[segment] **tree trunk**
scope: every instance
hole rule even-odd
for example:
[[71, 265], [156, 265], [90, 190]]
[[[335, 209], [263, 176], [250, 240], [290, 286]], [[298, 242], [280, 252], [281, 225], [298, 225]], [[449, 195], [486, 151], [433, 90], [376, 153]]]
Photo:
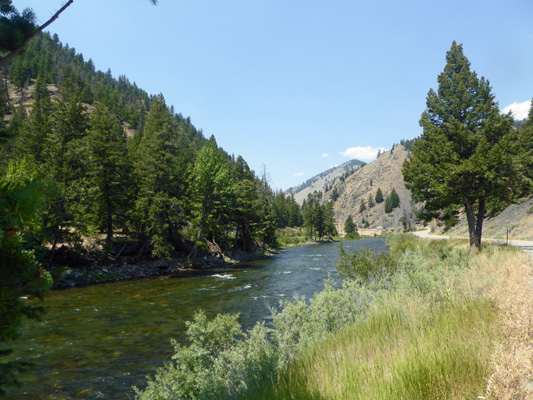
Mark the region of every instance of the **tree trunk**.
[[109, 195], [110, 191], [109, 186], [110, 185], [106, 182], [104, 190], [105, 190], [106, 198], [106, 214], [107, 212], [106, 219], [106, 229], [107, 233], [106, 240], [106, 245], [107, 249], [110, 249], [111, 247], [113, 235], [113, 221], [112, 208], [111, 199]]
[[205, 228], [204, 227], [206, 218], [209, 210], [208, 209], [207, 200], [208, 202], [208, 197], [207, 192], [204, 196], [204, 200], [202, 209], [202, 213], [198, 235], [193, 250], [191, 254], [191, 262], [194, 267], [196, 263], [198, 244], [202, 239], [203, 241], [204, 232]]
[[485, 199], [480, 197], [479, 202], [479, 206], [478, 210], [477, 215], [475, 214], [472, 202], [471, 200], [465, 198], [464, 202], [465, 206], [465, 210], [468, 223], [470, 244], [470, 248], [471, 252], [475, 253], [481, 250], [481, 239], [483, 219], [484, 213]]

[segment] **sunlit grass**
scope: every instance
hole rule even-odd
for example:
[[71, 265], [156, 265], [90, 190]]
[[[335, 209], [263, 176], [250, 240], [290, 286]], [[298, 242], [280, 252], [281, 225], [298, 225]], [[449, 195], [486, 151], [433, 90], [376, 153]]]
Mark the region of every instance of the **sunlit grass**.
[[[501, 316], [491, 295], [501, 282], [501, 265], [523, 262], [522, 255], [506, 249], [492, 248], [477, 256], [471, 256], [459, 249], [453, 250], [449, 243], [433, 243], [428, 246], [434, 256], [442, 259], [427, 259], [428, 265], [443, 264], [444, 270], [427, 266], [426, 274], [430, 276], [433, 272], [442, 273], [440, 289], [437, 284], [430, 290], [410, 290], [399, 284], [399, 290], [392, 291], [375, 303], [368, 313], [354, 324], [333, 335], [305, 352], [281, 374], [276, 384], [265, 385], [253, 399], [465, 399], [485, 397], [488, 378], [493, 373], [495, 344], [503, 340], [504, 330], [501, 323]], [[413, 280], [424, 281], [425, 277], [415, 275]], [[455, 261], [462, 262], [462, 266], [452, 267]], [[431, 294], [436, 289], [440, 295]]]
[[464, 305], [445, 305], [433, 313], [415, 314], [406, 315], [393, 305], [373, 309], [370, 315], [309, 351], [297, 362], [290, 366], [276, 385], [271, 386], [258, 393], [256, 399], [284, 399], [289, 392], [297, 398], [352, 399], [378, 399], [403, 398], [408, 399], [473, 398], [484, 393], [492, 349], [491, 344], [498, 336], [498, 330], [494, 327], [495, 315], [489, 300], [473, 300]]

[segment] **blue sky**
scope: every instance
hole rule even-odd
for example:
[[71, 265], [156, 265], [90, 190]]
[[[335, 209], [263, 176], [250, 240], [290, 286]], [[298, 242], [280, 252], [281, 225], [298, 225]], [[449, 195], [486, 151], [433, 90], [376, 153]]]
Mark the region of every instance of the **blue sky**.
[[[389, 149], [393, 143], [418, 136], [421, 132], [418, 122], [423, 111], [428, 90], [437, 87], [436, 78], [445, 66], [445, 55], [453, 40], [463, 44], [465, 54], [476, 72], [489, 80], [501, 109], [511, 105], [520, 118], [528, 109], [533, 93], [533, 4], [532, 0], [384, 1], [313, 0], [160, 0], [155, 8], [146, 0], [76, 0], [48, 29], [105, 72], [110, 67], [113, 76], [125, 75], [150, 94], [163, 93], [168, 104], [187, 117], [208, 137], [212, 134], [226, 151], [242, 156], [257, 173], [265, 166], [274, 188], [286, 189], [352, 157], [371, 162], [379, 149]], [[17, 8], [32, 7], [42, 24], [64, 3], [59, 0], [12, 1]]]

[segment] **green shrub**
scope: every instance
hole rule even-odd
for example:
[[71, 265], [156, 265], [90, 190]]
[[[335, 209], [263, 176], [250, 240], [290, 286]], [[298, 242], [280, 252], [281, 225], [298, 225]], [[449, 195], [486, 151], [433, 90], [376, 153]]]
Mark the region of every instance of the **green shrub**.
[[339, 260], [336, 267], [339, 274], [343, 280], [351, 279], [366, 282], [378, 280], [388, 275], [393, 274], [396, 270], [398, 265], [396, 260], [390, 253], [380, 252], [376, 252], [370, 249], [364, 248], [351, 252], [346, 252], [341, 244]]
[[238, 315], [219, 315], [210, 322], [203, 312], [197, 312], [193, 322], [187, 322], [187, 335], [191, 343], [187, 348], [172, 340], [176, 354], [172, 357], [173, 361], [156, 370], [155, 376], [148, 379], [148, 386], [142, 391], [134, 387], [136, 398], [144, 400], [183, 399], [222, 399], [244, 397], [256, 388], [257, 383], [271, 379], [275, 369], [277, 357], [274, 347], [269, 343], [267, 337], [268, 329], [262, 324], [257, 324], [251, 331], [244, 333], [237, 321]]

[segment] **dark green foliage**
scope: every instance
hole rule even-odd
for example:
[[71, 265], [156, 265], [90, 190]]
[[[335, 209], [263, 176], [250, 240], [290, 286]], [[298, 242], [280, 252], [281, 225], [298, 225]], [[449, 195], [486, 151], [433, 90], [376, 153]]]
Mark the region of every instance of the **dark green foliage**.
[[367, 207], [366, 206], [365, 200], [363, 199], [361, 199], [360, 203], [359, 212], [361, 213], [365, 211]]
[[79, 92], [70, 81], [65, 81], [65, 85], [61, 89], [60, 96], [54, 105], [50, 123], [51, 129], [45, 140], [45, 146], [43, 150], [44, 158], [45, 176], [51, 180], [57, 189], [56, 195], [47, 199], [47, 204], [45, 208], [45, 229], [53, 243], [52, 254], [55, 250], [57, 242], [61, 240], [74, 241], [85, 228], [83, 221], [77, 217], [80, 194], [78, 181], [83, 167], [82, 153], [80, 152], [81, 142], [86, 133], [87, 125], [86, 107], [82, 104]]
[[[281, 199], [281, 206], [276, 210], [273, 192], [265, 179], [258, 179], [241, 156], [236, 160], [219, 148], [220, 157], [214, 157], [226, 169], [228, 178], [222, 185], [208, 187], [203, 193], [209, 200], [198, 196], [199, 181], [192, 179], [194, 167], [199, 174], [201, 164], [205, 165], [207, 181], [212, 183], [208, 175], [213, 173], [210, 157], [204, 157], [202, 162], [195, 161], [207, 143], [202, 133], [189, 120], [165, 105], [163, 96], [149, 96], [124, 76], [113, 78], [111, 72], [96, 71], [92, 60], [85, 61], [83, 56], [67, 45], [63, 46], [56, 35], [40, 34], [29, 42], [25, 49], [9, 66], [13, 75], [19, 66], [23, 66], [26, 76], [22, 85], [27, 96], [26, 83], [34, 84], [32, 109], [27, 115], [23, 107], [0, 103], [0, 113], [12, 112], [9, 125], [0, 127], [0, 144], [4, 157], [0, 162], [5, 167], [10, 160], [27, 159], [38, 166], [38, 176], [54, 183], [43, 200], [45, 205], [41, 213], [42, 225], [33, 240], [45, 262], [52, 264], [61, 263], [58, 250], [65, 243], [73, 254], [80, 249], [81, 236], [105, 232], [108, 250], [114, 233], [118, 231], [142, 243], [137, 256], [151, 252], [156, 257], [169, 257], [177, 253], [189, 255], [202, 225], [204, 238], [215, 243], [222, 252], [238, 249], [253, 251], [256, 245], [269, 246], [276, 244], [275, 225], [302, 226], [302, 217], [299, 207], [291, 196]], [[199, 240], [200, 248], [207, 249], [206, 242]], [[58, 96], [53, 85], [60, 87]]]
[[418, 200], [425, 202], [425, 219], [435, 218], [450, 222], [464, 206], [469, 227], [470, 245], [473, 250], [477, 250], [481, 247], [482, 226], [488, 202], [493, 201], [510, 202], [513, 191], [520, 185], [521, 176], [511, 150], [516, 139], [512, 129], [512, 118], [508, 115], [501, 115], [488, 81], [483, 78], [479, 79], [475, 72], [470, 72], [470, 63], [463, 53], [462, 46], [454, 42], [446, 56], [446, 65], [444, 71], [438, 78], [439, 87], [436, 93], [432, 88], [428, 93], [425, 110], [420, 121], [423, 131], [422, 137], [415, 142], [411, 159], [404, 164], [403, 173], [407, 186]]
[[154, 102], [146, 121], [146, 125], [135, 152], [133, 165], [138, 187], [138, 193], [135, 205], [135, 219], [142, 237], [150, 242], [153, 247], [153, 255], [160, 257], [170, 257], [173, 248], [172, 243], [178, 231], [185, 223], [185, 216], [183, 210], [183, 199], [186, 185], [187, 157], [186, 141], [183, 133], [175, 125], [162, 95], [160, 95]]
[[[228, 163], [221, 151], [217, 146], [215, 139], [212, 137], [200, 151], [190, 174], [190, 184], [197, 226], [198, 226], [197, 244], [202, 242], [205, 235], [214, 241], [218, 224], [217, 223], [221, 214], [226, 213], [225, 209], [228, 205], [225, 201], [231, 188], [231, 178], [228, 167]], [[197, 251], [197, 245], [192, 258], [194, 264]]]
[[132, 185], [131, 180], [131, 165], [127, 154], [126, 139], [123, 128], [117, 118], [108, 112], [108, 108], [98, 103], [90, 117], [89, 128], [82, 147], [85, 160], [85, 167], [86, 179], [85, 184], [86, 196], [82, 199], [85, 207], [85, 217], [95, 226], [106, 232], [106, 247], [110, 247], [114, 229], [118, 225], [124, 226], [126, 212], [131, 206]]
[[330, 197], [332, 201], [336, 201], [339, 197], [340, 196], [338, 192], [337, 187], [335, 186], [332, 191]]
[[309, 236], [316, 239], [321, 239], [325, 236], [334, 236], [338, 233], [336, 231], [333, 210], [333, 203], [331, 201], [324, 205], [320, 201], [322, 192], [315, 192], [308, 194], [306, 201], [302, 206], [303, 224], [307, 229]]
[[299, 205], [296, 202], [293, 196], [280, 192], [276, 196], [273, 204], [274, 212], [276, 216], [277, 226], [278, 228], [293, 227], [298, 227], [302, 225], [302, 216]]
[[344, 226], [344, 231], [346, 234], [355, 233], [357, 230], [356, 224], [355, 224], [351, 215], [349, 215], [346, 220]]
[[352, 216], [350, 215], [349, 215], [346, 220], [344, 225], [345, 239], [350, 239], [354, 240], [356, 239], [360, 239], [360, 235], [357, 231], [357, 227], [353, 220]]
[[23, 126], [18, 129], [19, 132], [16, 143], [16, 154], [19, 158], [23, 155], [32, 157], [37, 162], [42, 163], [45, 161], [44, 152], [45, 145], [51, 132], [51, 125], [50, 116], [52, 109], [52, 105], [49, 92], [43, 77], [39, 75], [35, 83], [32, 109], [29, 116], [24, 122]]
[[375, 202], [378, 204], [383, 202], [384, 200], [382, 191], [379, 187], [376, 192], [375, 198]]
[[393, 188], [390, 194], [391, 205], [392, 209], [398, 208], [400, 204], [400, 200], [399, 196], [395, 190], [395, 188]]
[[[24, 165], [10, 165], [5, 175], [0, 176], [0, 331], [0, 358], [12, 352], [6, 347], [9, 342], [17, 337], [19, 328], [24, 318], [38, 319], [43, 311], [42, 307], [23, 299], [23, 297], [34, 297], [41, 298], [48, 285], [47, 281], [43, 278], [43, 271], [37, 262], [33, 251], [25, 249], [25, 236], [32, 233], [38, 223], [37, 215], [42, 203], [45, 186], [31, 179], [31, 174]], [[0, 362], [0, 397], [4, 392], [5, 385], [17, 384], [17, 375], [27, 370], [30, 364], [23, 361], [14, 361], [10, 362]]]

